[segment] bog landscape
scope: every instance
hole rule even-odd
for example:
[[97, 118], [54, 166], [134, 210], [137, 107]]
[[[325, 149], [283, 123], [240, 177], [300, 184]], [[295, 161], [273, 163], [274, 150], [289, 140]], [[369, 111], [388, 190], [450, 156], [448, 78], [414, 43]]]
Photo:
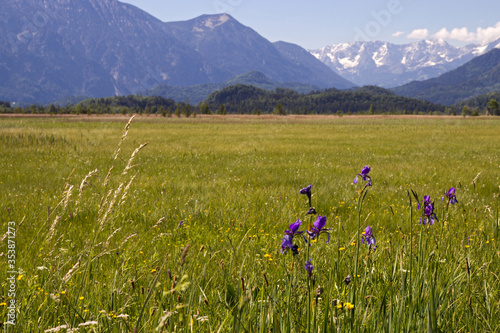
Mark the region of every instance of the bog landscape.
[[[164, 22], [134, 6], [114, 0], [23, 0], [0, 2], [0, 148], [0, 329], [5, 332], [386, 332], [500, 332], [500, 38], [458, 47], [436, 38], [401, 45], [375, 40], [356, 41], [307, 50], [291, 42], [271, 42], [227, 13], [201, 16], [186, 21]], [[383, 28], [393, 28], [407, 16], [391, 2], [371, 13], [389, 20], [395, 15]], [[246, 8], [249, 2], [228, 1]]]
[[[136, 331], [251, 332], [426, 331], [472, 331], [495, 332], [500, 328], [499, 287], [499, 162], [498, 121], [494, 119], [455, 118], [285, 117], [214, 116], [191, 118], [144, 117], [132, 120], [119, 116], [101, 121], [85, 118], [3, 119], [1, 123], [1, 208], [4, 221], [13, 221], [14, 237], [6, 233], [1, 241], [15, 240], [17, 320], [19, 331], [66, 330], [123, 332]], [[3, 292], [2, 315], [7, 316], [9, 297]], [[1, 265], [9, 263], [5, 251]], [[2, 281], [3, 291], [10, 286]]]

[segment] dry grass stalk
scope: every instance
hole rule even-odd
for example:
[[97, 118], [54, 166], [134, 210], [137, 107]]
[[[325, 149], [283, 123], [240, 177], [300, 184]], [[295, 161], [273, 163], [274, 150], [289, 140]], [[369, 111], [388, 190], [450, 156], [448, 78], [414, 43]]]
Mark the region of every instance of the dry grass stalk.
[[49, 230], [46, 242], [49, 244], [55, 232], [55, 230], [59, 221], [61, 217], [61, 216], [58, 215], [54, 220]]
[[121, 227], [119, 228], [114, 231], [113, 232], [107, 239], [105, 245], [105, 247], [109, 246], [109, 242], [112, 237], [119, 231], [123, 228]]
[[136, 234], [132, 234], [128, 236], [127, 236], [120, 245], [120, 248], [129, 240], [134, 237], [138, 235]]
[[111, 188], [108, 192], [108, 193], [104, 200], [100, 205], [100, 210], [99, 208], [98, 216], [100, 216], [102, 215], [110, 197], [113, 192], [113, 191]]
[[74, 190], [74, 185], [70, 185], [66, 192], [65, 193], [65, 198], [63, 204], [63, 210], [65, 211], [67, 208], [70, 198], [72, 194], [73, 188]]
[[[23, 223], [25, 219], [25, 218], [24, 216], [18, 225], [17, 228], [15, 232], [17, 235], [17, 231], [19, 230], [19, 228]], [[9, 232], [7, 231], [2, 237], [0, 240], [0, 242], [3, 242], [6, 237], [8, 236]]]
[[137, 174], [133, 176], [132, 176], [130, 180], [123, 190], [123, 194], [118, 205], [121, 206], [124, 202], [127, 197], [128, 191], [133, 181], [137, 175]]
[[483, 172], [479, 172], [476, 176], [472, 181], [471, 183], [474, 187], [475, 189], [476, 183], [476, 182], [479, 177], [482, 173]]
[[129, 169], [133, 168], [133, 167], [132, 163], [135, 158], [136, 154], [142, 149], [149, 144], [147, 143], [143, 143], [145, 144], [141, 144], [138, 148], [135, 149], [130, 158], [122, 174], [122, 175], [126, 175]]
[[56, 241], [50, 252], [48, 253], [47, 257], [51, 257], [57, 246], [63, 237], [64, 235], [63, 233]]
[[114, 161], [116, 160], [121, 150], [121, 145], [122, 143], [126, 138], [128, 134], [129, 128], [132, 121], [135, 116], [134, 114], [129, 120], [125, 126], [124, 131], [124, 133], [118, 144], [117, 150], [115, 152], [113, 160]]
[[112, 171], [114, 167], [115, 166], [111, 166], [110, 169], [109, 169], [106, 177], [103, 184], [103, 187], [106, 187], [109, 181], [111, 174]]
[[78, 260], [78, 262], [67, 272], [62, 281], [63, 283], [67, 283], [71, 278], [76, 270], [80, 265], [80, 260]]
[[68, 188], [70, 186], [69, 182], [72, 176], [76, 169], [77, 168], [73, 168], [73, 169], [70, 174], [66, 179], [66, 181], [64, 187], [64, 188]]
[[77, 208], [80, 202], [84, 187], [85, 188], [89, 184], [88, 180], [98, 174], [98, 169], [96, 169], [94, 170], [89, 172], [82, 181], [79, 188], [79, 192], [77, 200], [75, 205]]
[[100, 220], [99, 225], [99, 229], [103, 229], [102, 228], [107, 220], [108, 216], [111, 212], [113, 208], [115, 203], [118, 196], [121, 192], [123, 187], [123, 183], [121, 183], [117, 189], [116, 189], [112, 199], [111, 198], [111, 202], [109, 204], [108, 208]]
[[152, 229], [157, 228], [160, 224], [164, 222], [165, 218], [166, 217], [161, 217], [157, 222], [152, 228]]

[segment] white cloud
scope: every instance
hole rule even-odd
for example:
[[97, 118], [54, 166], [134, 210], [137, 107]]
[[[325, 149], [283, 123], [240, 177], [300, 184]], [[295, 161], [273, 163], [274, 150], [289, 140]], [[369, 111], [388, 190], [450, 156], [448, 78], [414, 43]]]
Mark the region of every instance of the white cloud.
[[402, 31], [398, 31], [392, 34], [393, 37], [398, 37], [404, 34], [404, 32]]
[[492, 42], [500, 38], [500, 21], [491, 27], [484, 28], [480, 27], [476, 29], [476, 32], [469, 31], [466, 27], [459, 28], [455, 28], [450, 31], [445, 28], [443, 28], [436, 33], [431, 36], [436, 39], [465, 41], [465, 42], [488, 43]]
[[431, 37], [438, 39], [444, 39], [442, 40], [450, 39], [470, 42], [476, 40], [476, 37], [474, 33], [467, 31], [469, 30], [465, 27], [461, 28], [455, 28], [450, 31], [449, 31], [445, 28], [443, 28]]
[[429, 35], [429, 30], [427, 29], [416, 29], [411, 32], [411, 33], [407, 35], [407, 38], [412, 39], [424, 39], [428, 37]]
[[492, 42], [500, 38], [500, 22], [497, 22], [494, 27], [482, 28], [481, 27], [477, 28], [476, 36], [476, 40], [480, 42]]
[[432, 36], [436, 39], [444, 39], [442, 40], [448, 39], [450, 34], [448, 30], [445, 28], [443, 28], [440, 30]]

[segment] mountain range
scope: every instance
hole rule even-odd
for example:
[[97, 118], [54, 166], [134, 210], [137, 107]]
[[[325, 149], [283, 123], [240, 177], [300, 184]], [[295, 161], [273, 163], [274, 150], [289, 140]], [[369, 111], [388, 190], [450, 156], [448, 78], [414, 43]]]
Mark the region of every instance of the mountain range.
[[500, 48], [500, 39], [491, 43], [480, 45], [471, 44], [461, 48], [453, 46], [442, 40], [425, 40], [408, 44], [400, 45], [379, 41], [357, 42], [336, 44], [319, 49], [309, 51], [316, 57], [345, 78], [358, 85], [376, 85], [388, 88], [395, 87], [414, 81], [421, 81], [436, 77], [446, 72], [454, 69], [480, 55], [484, 54], [494, 48]]
[[131, 94], [151, 88], [160, 83], [178, 86], [223, 82], [235, 76], [254, 70], [260, 71], [276, 82], [296, 82], [326, 87], [348, 88], [354, 85], [340, 76], [299, 46], [285, 43], [271, 43], [252, 29], [241, 24], [228, 14], [214, 15], [204, 15], [189, 21], [164, 23], [136, 7], [113, 0], [5, 0], [0, 3], [0, 89], [0, 99], [30, 103], [46, 103], [71, 95], [84, 95], [94, 97]]
[[308, 51], [297, 45], [281, 41], [272, 43], [250, 28], [240, 23], [228, 14], [203, 15], [189, 21], [163, 22], [134, 6], [113, 0], [1, 0], [0, 8], [0, 99], [21, 104], [46, 104], [57, 101], [78, 101], [89, 96], [93, 98], [133, 94], [158, 95], [179, 100], [201, 101], [211, 93], [233, 84], [250, 84], [264, 89], [287, 88], [303, 93], [331, 88], [346, 89], [364, 85], [395, 87], [392, 91], [406, 96], [449, 105], [477, 95], [499, 90], [497, 69], [494, 65], [497, 60], [494, 50], [500, 47], [500, 41], [483, 45], [470, 45], [460, 48], [452, 46], [441, 40], [399, 45], [379, 41], [346, 43]]

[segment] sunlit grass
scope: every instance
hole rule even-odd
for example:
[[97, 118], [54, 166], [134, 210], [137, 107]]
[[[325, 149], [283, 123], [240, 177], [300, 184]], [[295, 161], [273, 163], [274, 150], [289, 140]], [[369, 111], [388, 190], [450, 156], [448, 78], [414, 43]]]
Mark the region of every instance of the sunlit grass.
[[[89, 330], [128, 332], [137, 325], [139, 331], [235, 331], [268, 332], [305, 331], [309, 325], [324, 331], [475, 331], [494, 332], [500, 329], [498, 202], [500, 179], [500, 122], [495, 119], [438, 118], [432, 119], [280, 118], [225, 118], [167, 119], [158, 117], [134, 119], [117, 161], [112, 160], [127, 120], [106, 123], [49, 119], [0, 120], [0, 205], [4, 235], [7, 221], [23, 222], [16, 235], [17, 266], [21, 277], [17, 282], [18, 324], [20, 331], [34, 331], [98, 321], [85, 327]], [[309, 248], [314, 269], [311, 316], [307, 316], [307, 275], [304, 268], [306, 245], [298, 239], [294, 240], [300, 247], [298, 257], [279, 253], [284, 229], [299, 218], [309, 223], [307, 199], [298, 190], [312, 183], [312, 203], [321, 216], [326, 216], [331, 239], [328, 245], [322, 237]], [[419, 214], [413, 198], [413, 219], [410, 223], [408, 191], [433, 197], [439, 222], [430, 227], [418, 225]], [[365, 199], [358, 231], [358, 192], [363, 186], [351, 182], [364, 165], [370, 165], [373, 184]], [[372, 226], [378, 249], [371, 254], [356, 236], [368, 225]], [[451, 187], [457, 187], [458, 204], [446, 208], [441, 196]], [[134, 157], [133, 168], [122, 174], [134, 150], [144, 143], [149, 143]], [[78, 200], [82, 180], [95, 168], [99, 174], [89, 178]], [[358, 272], [355, 277], [354, 265], [359, 244]], [[356, 282], [348, 285], [343, 280], [350, 274]], [[0, 305], [0, 314], [6, 315], [6, 307]], [[6, 279], [1, 280], [2, 289], [7, 287]], [[0, 304], [8, 302], [4, 292]], [[356, 299], [351, 301], [355, 285]]]

